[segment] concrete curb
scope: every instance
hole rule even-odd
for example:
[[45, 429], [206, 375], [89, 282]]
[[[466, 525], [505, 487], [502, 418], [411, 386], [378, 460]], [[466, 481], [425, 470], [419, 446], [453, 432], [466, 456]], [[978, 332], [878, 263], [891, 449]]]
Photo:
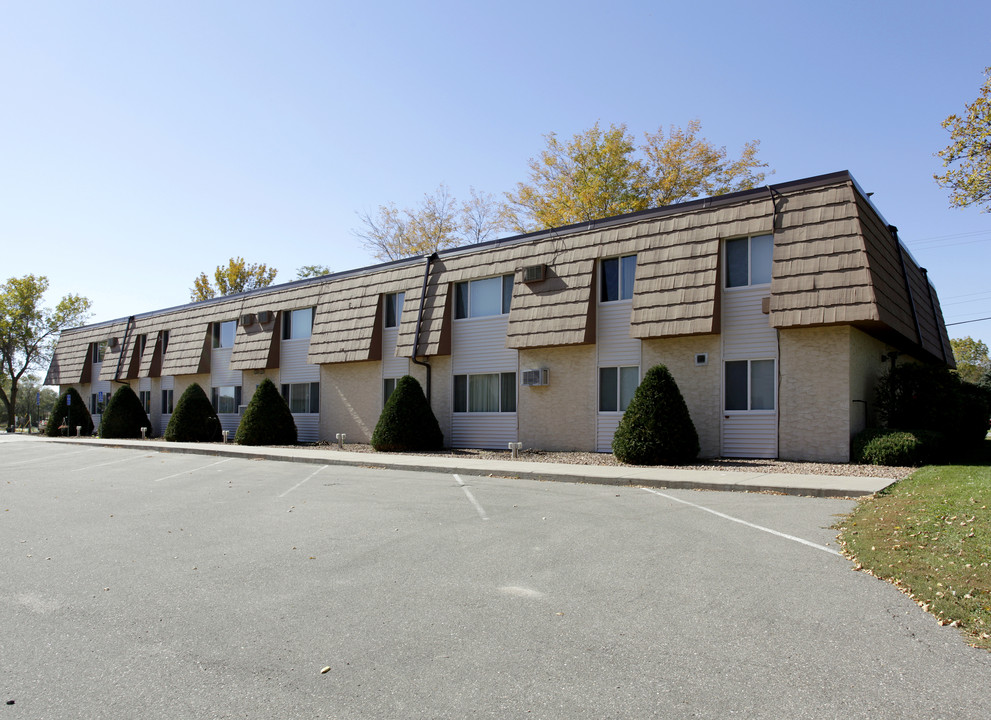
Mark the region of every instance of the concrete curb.
[[158, 441], [57, 438], [37, 438], [46, 441], [67, 444], [150, 450], [162, 452], [339, 466], [398, 469], [410, 472], [428, 472], [515, 478], [544, 481], [599, 484], [614, 486], [771, 493], [828, 498], [859, 497], [876, 493], [895, 482], [887, 478], [742, 472], [704, 469], [694, 470], [658, 467], [620, 466], [589, 466], [531, 462], [516, 460], [469, 460], [458, 458], [378, 453], [374, 454], [307, 448], [296, 449], [221, 445], [212, 443], [167, 443]]

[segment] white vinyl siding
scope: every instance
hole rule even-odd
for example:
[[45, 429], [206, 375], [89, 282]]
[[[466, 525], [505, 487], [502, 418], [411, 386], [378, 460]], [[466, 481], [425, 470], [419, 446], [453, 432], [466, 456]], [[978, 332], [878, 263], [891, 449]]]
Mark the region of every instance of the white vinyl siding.
[[[517, 350], [505, 348], [508, 325], [508, 314], [457, 320], [453, 323], [452, 340], [452, 376], [516, 373], [518, 363]], [[451, 447], [470, 447], [506, 449], [508, 443], [517, 441], [518, 425], [516, 412], [453, 412], [452, 416]]]
[[[597, 385], [601, 382], [603, 368], [639, 368], [641, 360], [641, 340], [630, 336], [630, 321], [632, 310], [632, 300], [620, 300], [616, 301], [600, 301], [597, 310], [596, 348], [597, 352]], [[595, 447], [597, 452], [611, 452], [613, 436], [624, 413], [619, 409], [612, 411], [597, 410]], [[601, 398], [603, 389], [597, 386], [597, 398]], [[619, 383], [619, 375], [621, 371], [617, 371], [617, 386]], [[627, 370], [627, 378], [631, 373]]]
[[[772, 247], [769, 235], [753, 238], [734, 239], [726, 243], [727, 260], [722, 297], [721, 333], [723, 366], [721, 370], [721, 455], [728, 457], [777, 457], [778, 422], [777, 407], [777, 333], [770, 325], [768, 316], [761, 311], [762, 299], [770, 294], [771, 257]], [[731, 262], [736, 266], [735, 277], [731, 279]], [[727, 257], [731, 253], [737, 254], [735, 258]]]
[[[280, 349], [280, 366], [279, 377], [281, 385], [290, 385], [316, 383], [320, 380], [320, 365], [307, 363], [310, 341], [310, 308], [303, 311], [296, 311], [290, 315], [293, 319], [292, 333], [301, 332], [305, 327], [305, 336], [294, 339], [282, 339]], [[310, 412], [306, 413], [292, 413], [297, 429], [297, 439], [301, 442], [315, 442], [319, 440], [319, 412]]]
[[[394, 380], [409, 374], [409, 359], [405, 357], [396, 357], [395, 352], [404, 298], [404, 293], [394, 293], [385, 295], [382, 340], [382, 360], [381, 367], [383, 380], [392, 380], [394, 390]], [[385, 392], [383, 392], [383, 407], [385, 399]]]
[[161, 434], [166, 429], [176, 402], [180, 399], [174, 395], [174, 376], [161, 376], [161, 382], [162, 404], [160, 409], [161, 415]]
[[[211, 391], [211, 400], [218, 400], [219, 404], [214, 407], [222, 407], [225, 411], [233, 400], [219, 400], [217, 391], [221, 388], [242, 387], [242, 371], [230, 369], [230, 363], [233, 347], [215, 347], [211, 352], [211, 375], [210, 379]], [[222, 412], [218, 409], [218, 416], [223, 430], [229, 430], [232, 436], [239, 424], [240, 418], [236, 404], [231, 412]], [[221, 394], [227, 398], [229, 390]], [[246, 402], [243, 397], [240, 402]]]

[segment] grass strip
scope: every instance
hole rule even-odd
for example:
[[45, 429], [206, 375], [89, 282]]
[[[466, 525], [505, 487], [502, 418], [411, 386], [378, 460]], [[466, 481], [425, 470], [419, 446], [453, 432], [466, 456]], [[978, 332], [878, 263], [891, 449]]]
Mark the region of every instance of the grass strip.
[[944, 625], [959, 627], [970, 645], [991, 650], [991, 487], [991, 464], [975, 465], [927, 466], [882, 492], [861, 501], [853, 513], [839, 525], [839, 538], [849, 556], [864, 570], [897, 586]]

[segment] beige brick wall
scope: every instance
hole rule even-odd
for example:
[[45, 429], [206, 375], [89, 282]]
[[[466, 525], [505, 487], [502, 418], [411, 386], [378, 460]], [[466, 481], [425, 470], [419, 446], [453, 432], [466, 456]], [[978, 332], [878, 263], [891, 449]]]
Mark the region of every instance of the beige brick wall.
[[[450, 356], [435, 356], [428, 359], [431, 367], [431, 394], [430, 398], [431, 406], [444, 437], [444, 446], [450, 446], [453, 385]], [[423, 366], [411, 364], [411, 369], [409, 374], [416, 378], [426, 393], [426, 370]]]
[[376, 361], [368, 362], [338, 363], [321, 366], [320, 385], [320, 436], [329, 441], [334, 441], [336, 434], [342, 432], [346, 433], [348, 442], [369, 443], [381, 411], [382, 395], [381, 362]]
[[856, 329], [851, 329], [850, 364], [850, 390], [852, 406], [851, 417], [851, 434], [855, 434], [869, 426], [876, 426], [877, 422], [874, 401], [874, 390], [879, 379], [890, 367], [888, 362], [881, 360], [881, 356], [891, 351], [891, 346]]
[[[657, 364], [664, 364], [673, 376], [684, 398], [699, 437], [701, 457], [717, 457], [720, 453], [720, 424], [721, 420], [720, 397], [721, 367], [720, 340], [718, 335], [702, 335], [688, 337], [644, 340], [642, 344], [642, 374]], [[708, 353], [708, 363], [704, 366], [695, 366], [695, 356], [700, 353]]]
[[519, 438], [526, 448], [545, 450], [595, 450], [596, 384], [596, 354], [594, 345], [583, 345], [519, 350], [519, 370], [549, 368], [549, 385], [537, 387], [518, 387], [518, 402]]
[[195, 382], [200, 385], [209, 400], [211, 393], [211, 376], [208, 374], [190, 375], [179, 375], [174, 377], [174, 404], [178, 404], [181, 396], [186, 389]]
[[780, 330], [779, 339], [780, 362], [779, 397], [779, 458], [829, 462], [847, 462], [849, 458], [851, 419], [854, 412], [851, 393], [851, 328], [847, 326]]

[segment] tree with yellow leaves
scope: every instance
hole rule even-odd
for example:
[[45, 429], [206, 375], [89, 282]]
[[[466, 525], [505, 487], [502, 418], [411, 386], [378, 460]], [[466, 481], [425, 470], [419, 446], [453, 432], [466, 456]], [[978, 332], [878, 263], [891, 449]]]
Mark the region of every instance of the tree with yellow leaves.
[[190, 292], [190, 299], [195, 302], [213, 298], [218, 296], [226, 296], [250, 290], [269, 286], [274, 280], [277, 274], [277, 268], [268, 268], [266, 264], [248, 264], [242, 257], [230, 258], [227, 266], [217, 266], [214, 273], [215, 288], [211, 283], [205, 272], [194, 279], [194, 285]]
[[554, 132], [547, 135], [547, 146], [538, 158], [530, 158], [530, 181], [518, 183], [515, 190], [507, 193], [504, 214], [506, 224], [516, 231], [523, 232], [587, 221], [666, 205], [691, 199], [753, 188], [763, 183], [767, 165], [758, 159], [759, 140], [747, 143], [738, 159], [730, 159], [725, 148], [716, 146], [699, 135], [702, 123], [693, 119], [684, 130], [672, 125], [666, 136], [662, 127], [655, 133], [645, 133], [643, 144], [637, 147], [625, 124], [611, 125], [604, 131], [598, 123], [563, 144]]
[[943, 175], [935, 174], [934, 178], [940, 186], [951, 190], [950, 201], [952, 207], [965, 207], [973, 204], [984, 205], [981, 212], [991, 212], [991, 67], [986, 67], [986, 79], [975, 102], [965, 106], [966, 114], [962, 117], [953, 113], [942, 122], [942, 126], [950, 131], [951, 143], [938, 154], [947, 170]]

